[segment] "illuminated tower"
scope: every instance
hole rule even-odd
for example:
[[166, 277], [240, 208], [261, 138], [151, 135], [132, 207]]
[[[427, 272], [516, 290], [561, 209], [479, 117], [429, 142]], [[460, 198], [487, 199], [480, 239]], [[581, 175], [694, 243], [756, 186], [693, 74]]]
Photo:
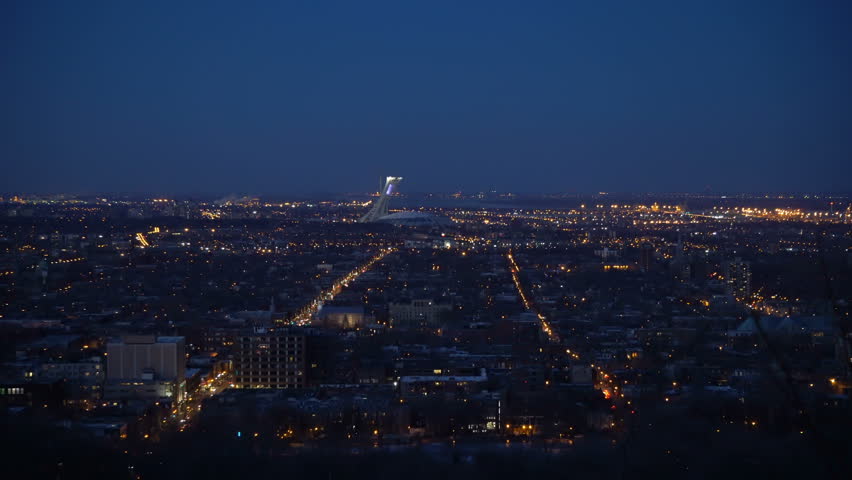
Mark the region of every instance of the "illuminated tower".
[[379, 197], [373, 204], [369, 212], [359, 219], [359, 223], [366, 223], [373, 222], [388, 214], [388, 207], [390, 196], [396, 188], [396, 186], [404, 179], [401, 177], [397, 177], [387, 176], [383, 187]]

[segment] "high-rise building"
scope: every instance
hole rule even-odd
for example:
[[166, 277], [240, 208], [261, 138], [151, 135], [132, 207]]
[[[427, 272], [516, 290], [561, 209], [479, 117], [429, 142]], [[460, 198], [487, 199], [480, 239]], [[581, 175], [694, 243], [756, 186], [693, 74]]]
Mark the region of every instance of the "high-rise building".
[[692, 271], [689, 257], [686, 253], [681, 232], [678, 232], [677, 242], [675, 245], [674, 255], [669, 264], [669, 268], [675, 279], [676, 279], [682, 282], [688, 281], [692, 276]]
[[297, 388], [304, 388], [307, 384], [306, 366], [307, 350], [307, 338], [304, 332], [294, 329], [255, 328], [240, 335], [237, 339], [236, 346], [235, 371], [237, 388], [270, 388], [274, 389]]
[[733, 260], [726, 262], [725, 267], [725, 281], [729, 291], [733, 295], [737, 298], [742, 299], [748, 298], [751, 293], [751, 272], [750, 263], [742, 260], [738, 257]]
[[648, 272], [650, 271], [654, 261], [654, 255], [655, 251], [654, 246], [648, 243], [643, 243], [640, 248], [639, 263], [640, 270], [644, 272]]

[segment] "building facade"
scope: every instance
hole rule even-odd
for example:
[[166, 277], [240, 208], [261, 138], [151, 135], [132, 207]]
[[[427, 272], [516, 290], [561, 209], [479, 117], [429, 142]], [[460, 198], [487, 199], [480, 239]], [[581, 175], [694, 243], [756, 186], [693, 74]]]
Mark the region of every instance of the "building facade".
[[307, 384], [307, 337], [303, 332], [287, 329], [255, 328], [238, 336], [235, 363], [235, 387], [240, 388], [269, 388], [274, 389], [305, 388]]
[[185, 378], [186, 360], [185, 341], [184, 337], [156, 337], [152, 335], [124, 336], [119, 340], [107, 343], [107, 380], [104, 391], [106, 398], [127, 398], [131, 397], [148, 398], [167, 398], [180, 402], [185, 397]]

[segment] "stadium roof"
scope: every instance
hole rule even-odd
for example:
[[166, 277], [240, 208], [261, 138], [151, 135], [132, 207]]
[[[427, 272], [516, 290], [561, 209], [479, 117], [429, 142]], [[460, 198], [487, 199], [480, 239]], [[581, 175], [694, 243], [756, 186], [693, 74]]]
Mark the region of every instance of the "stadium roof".
[[403, 211], [384, 216], [378, 219], [377, 222], [387, 223], [399, 226], [444, 226], [453, 223], [448, 217], [438, 216], [423, 212], [409, 211]]

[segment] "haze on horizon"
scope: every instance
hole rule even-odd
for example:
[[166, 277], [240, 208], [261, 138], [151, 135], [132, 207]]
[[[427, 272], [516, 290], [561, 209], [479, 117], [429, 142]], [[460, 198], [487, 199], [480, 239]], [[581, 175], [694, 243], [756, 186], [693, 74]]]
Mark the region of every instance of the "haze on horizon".
[[228, 2], [4, 2], [0, 7], [0, 155], [4, 167], [0, 191], [57, 192], [248, 192], [258, 194], [370, 191], [383, 175], [405, 176], [403, 191], [632, 192], [715, 191], [849, 192], [852, 166], [852, 2], [826, 0], [817, 2], [733, 1], [701, 2], [463, 2], [252, 2], [250, 6]]

